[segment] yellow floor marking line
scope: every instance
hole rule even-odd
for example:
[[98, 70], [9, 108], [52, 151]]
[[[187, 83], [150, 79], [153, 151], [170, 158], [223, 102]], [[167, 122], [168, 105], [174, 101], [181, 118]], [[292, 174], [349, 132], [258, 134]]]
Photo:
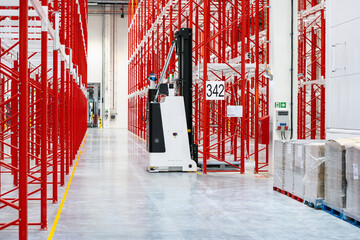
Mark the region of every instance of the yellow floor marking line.
[[85, 141], [86, 141], [87, 135], [88, 132], [87, 131], [83, 142], [83, 143], [81, 147], [84, 147]]
[[144, 139], [129, 131], [127, 131], [136, 137], [140, 140], [144, 142], [146, 142], [145, 139]]
[[[75, 164], [71, 175], [68, 183], [63, 197], [61, 202], [56, 216], [49, 235], [47, 239], [50, 240], [52, 240], [53, 237], [59, 220], [64, 204], [70, 187], [75, 171], [79, 160], [81, 155], [82, 151], [80, 150]], [[86, 133], [82, 146], [83, 148], [87, 135], [87, 133]]]
[[196, 171], [196, 173], [199, 175], [203, 175], [201, 174], [200, 173]]

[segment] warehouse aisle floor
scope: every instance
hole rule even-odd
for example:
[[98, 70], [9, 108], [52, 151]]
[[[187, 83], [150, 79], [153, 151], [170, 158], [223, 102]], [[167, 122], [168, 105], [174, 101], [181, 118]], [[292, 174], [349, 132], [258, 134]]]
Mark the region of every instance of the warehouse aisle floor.
[[[320, 210], [315, 210], [272, 190], [272, 179], [249, 174], [241, 175], [232, 173], [200, 175], [193, 173], [149, 173], [145, 170], [146, 158], [143, 141], [124, 130], [108, 129], [90, 129], [69, 191], [53, 239], [155, 239], [360, 239], [360, 229], [355, 227]], [[45, 239], [50, 232], [30, 231], [30, 239]], [[51, 212], [50, 220], [54, 218], [56, 211]], [[51, 229], [52, 222], [48, 221]]]

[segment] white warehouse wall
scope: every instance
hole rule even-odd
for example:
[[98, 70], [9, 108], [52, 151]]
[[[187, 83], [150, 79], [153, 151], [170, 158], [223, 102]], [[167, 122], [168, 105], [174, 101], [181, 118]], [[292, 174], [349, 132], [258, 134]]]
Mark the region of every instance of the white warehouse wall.
[[[291, 0], [271, 0], [270, 3], [270, 63], [270, 71], [273, 76], [273, 80], [269, 83], [270, 125], [270, 132], [271, 140], [281, 140], [281, 135], [276, 127], [276, 114], [277, 110], [285, 110], [289, 111], [289, 124], [290, 126], [291, 86], [291, 33]], [[298, 44], [297, 19], [298, 0], [293, 0], [293, 14], [294, 20], [293, 29], [294, 33], [293, 44], [293, 86], [292, 90], [293, 94], [293, 139], [297, 139], [297, 91], [298, 85], [297, 74]], [[273, 173], [273, 159], [274, 153], [272, 143], [270, 149], [269, 169], [270, 173]], [[275, 108], [275, 102], [286, 102], [286, 109]], [[290, 131], [287, 131], [286, 138], [290, 139]]]
[[102, 79], [102, 19], [102, 15], [89, 15], [88, 26], [89, 24], [88, 35], [88, 83], [101, 83]]
[[[89, 6], [89, 43], [88, 66], [88, 83], [101, 83], [103, 104], [100, 104], [102, 123], [102, 127], [107, 128], [127, 128], [128, 103], [127, 99], [128, 89], [128, 70], [127, 65], [128, 57], [127, 26], [128, 28], [127, 17], [123, 18], [118, 14], [98, 14], [103, 11], [111, 12], [113, 8], [109, 7], [105, 9], [102, 7]], [[113, 108], [116, 115], [114, 120], [110, 120], [110, 113]], [[113, 100], [113, 88], [115, 93]], [[115, 36], [112, 35], [115, 31]], [[115, 81], [113, 84], [113, 77]], [[98, 12], [95, 14], [91, 13]]]
[[[270, 3], [270, 60], [270, 70], [273, 76], [273, 80], [270, 83], [270, 122], [272, 126], [273, 137], [274, 141], [282, 138], [276, 127], [276, 110], [285, 110], [289, 111], [289, 126], [290, 124], [291, 96], [291, 13], [291, 0], [271, 0]], [[293, 15], [294, 19], [293, 26], [293, 83], [292, 89], [293, 95], [293, 139], [297, 139], [297, 101], [298, 83], [297, 74], [298, 48], [297, 13], [298, 0], [293, 0]], [[286, 102], [286, 108], [275, 108], [275, 102]], [[286, 138], [290, 139], [290, 130], [286, 134]]]
[[360, 104], [360, 45], [359, 41], [360, 37], [360, 31], [359, 27], [360, 21], [360, 1], [356, 0], [349, 0], [347, 1], [339, 0], [326, 1], [327, 6], [326, 21], [327, 44], [326, 52], [327, 56], [326, 89], [326, 127], [327, 139], [345, 138], [355, 136], [360, 136], [360, 112], [358, 108]]

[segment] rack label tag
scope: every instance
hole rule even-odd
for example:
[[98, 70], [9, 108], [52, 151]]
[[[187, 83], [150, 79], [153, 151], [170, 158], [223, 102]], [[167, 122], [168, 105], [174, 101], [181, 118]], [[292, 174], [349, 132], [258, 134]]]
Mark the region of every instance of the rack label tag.
[[225, 82], [223, 81], [207, 81], [206, 84], [206, 100], [224, 100], [225, 98]]

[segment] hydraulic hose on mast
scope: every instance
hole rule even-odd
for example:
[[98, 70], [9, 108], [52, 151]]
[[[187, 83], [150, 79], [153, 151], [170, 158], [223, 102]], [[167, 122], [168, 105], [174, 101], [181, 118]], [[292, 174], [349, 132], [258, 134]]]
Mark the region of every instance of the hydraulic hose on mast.
[[160, 85], [163, 81], [165, 77], [166, 71], [170, 62], [171, 58], [172, 55], [175, 49], [177, 40], [176, 38], [172, 43], [170, 50], [168, 55], [163, 69], [159, 80], [158, 82], [156, 96], [155, 94], [154, 102], [156, 102], [158, 101], [158, 97], [160, 86]]

